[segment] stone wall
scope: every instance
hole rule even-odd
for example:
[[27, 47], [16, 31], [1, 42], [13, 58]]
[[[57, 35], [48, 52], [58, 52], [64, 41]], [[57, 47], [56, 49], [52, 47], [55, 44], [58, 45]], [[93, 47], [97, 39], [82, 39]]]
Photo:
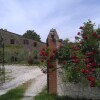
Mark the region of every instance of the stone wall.
[[77, 98], [86, 98], [94, 100], [100, 100], [100, 88], [87, 86], [81, 83], [73, 84], [75, 83], [71, 83], [67, 82], [69, 83], [64, 83], [62, 79], [63, 79], [63, 73], [62, 75], [63, 70], [62, 69], [58, 69], [57, 72], [57, 94], [60, 96], [66, 96], [66, 95], [70, 97]]

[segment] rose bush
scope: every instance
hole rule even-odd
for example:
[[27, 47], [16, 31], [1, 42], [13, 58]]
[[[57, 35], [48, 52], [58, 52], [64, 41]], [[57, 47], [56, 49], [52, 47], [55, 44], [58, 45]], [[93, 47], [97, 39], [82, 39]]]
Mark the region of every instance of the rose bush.
[[83, 24], [85, 25], [80, 27], [81, 31], [80, 34], [78, 31], [78, 37], [76, 37], [76, 38], [80, 44], [79, 43], [80, 50], [83, 56], [83, 61], [81, 62], [85, 64], [84, 65], [81, 71], [89, 82], [91, 87], [93, 87], [97, 84], [96, 83], [100, 82], [100, 81], [97, 76], [97, 69], [99, 69], [100, 67], [99, 63], [100, 61], [100, 56], [99, 58], [100, 52], [98, 49], [99, 48], [98, 45], [100, 37], [100, 32], [98, 32], [99, 28], [98, 30], [94, 30], [94, 23], [93, 25], [91, 21], [87, 21], [89, 22]]
[[73, 82], [83, 82], [81, 81], [85, 78], [87, 83], [88, 81], [91, 87], [98, 86], [100, 86], [100, 54], [100, 50], [99, 46], [100, 46], [99, 42], [100, 36], [100, 29], [94, 29], [94, 24], [89, 20], [88, 22], [84, 23], [84, 25], [80, 27], [81, 30], [82, 31], [77, 33], [78, 37], [77, 35], [75, 38], [77, 42], [70, 45], [62, 45], [56, 50], [57, 49], [52, 50], [48, 48], [42, 49], [40, 52], [40, 56], [42, 64], [44, 67], [48, 66], [48, 68], [53, 69], [54, 69], [53, 62], [56, 59], [58, 59], [58, 61], [61, 66], [60, 68], [63, 68], [65, 72], [64, 76], [66, 81]]

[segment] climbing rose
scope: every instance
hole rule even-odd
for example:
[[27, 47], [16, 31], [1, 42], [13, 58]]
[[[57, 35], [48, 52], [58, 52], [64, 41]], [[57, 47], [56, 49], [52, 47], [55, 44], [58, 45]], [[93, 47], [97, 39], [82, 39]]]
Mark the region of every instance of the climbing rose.
[[79, 29], [83, 29], [83, 25], [82, 27], [81, 25]]
[[90, 86], [93, 87], [95, 86], [95, 83], [94, 82], [90, 82]]
[[93, 68], [91, 68], [91, 71], [94, 72], [96, 70]]
[[100, 39], [100, 35], [99, 35], [95, 37], [98, 39]]
[[87, 76], [87, 80], [91, 81], [92, 82], [96, 81], [95, 80], [93, 77], [89, 76]]
[[91, 66], [91, 64], [87, 64], [87, 68], [90, 68]]
[[44, 62], [43, 58], [41, 61], [42, 62]]
[[97, 35], [95, 31], [94, 33], [93, 31], [92, 36], [96, 37]]
[[66, 63], [65, 61], [62, 62], [64, 66]]
[[87, 36], [83, 36], [83, 39], [87, 40], [89, 38]]
[[78, 63], [80, 61], [77, 59], [73, 59], [73, 60], [74, 63]]
[[80, 35], [80, 32], [78, 32], [77, 35]]

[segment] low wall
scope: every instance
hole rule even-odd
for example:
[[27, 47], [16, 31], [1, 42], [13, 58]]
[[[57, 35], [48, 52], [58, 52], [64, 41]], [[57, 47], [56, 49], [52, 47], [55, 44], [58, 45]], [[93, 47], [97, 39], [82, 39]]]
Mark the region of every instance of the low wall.
[[58, 69], [57, 72], [57, 94], [60, 96], [66, 96], [66, 95], [70, 97], [77, 98], [85, 98], [95, 100], [100, 100], [100, 88], [94, 87], [86, 86], [81, 83], [73, 84], [75, 83], [71, 83], [67, 82], [69, 83], [64, 83], [62, 80], [62, 76], [63, 78], [62, 73], [62, 69]]

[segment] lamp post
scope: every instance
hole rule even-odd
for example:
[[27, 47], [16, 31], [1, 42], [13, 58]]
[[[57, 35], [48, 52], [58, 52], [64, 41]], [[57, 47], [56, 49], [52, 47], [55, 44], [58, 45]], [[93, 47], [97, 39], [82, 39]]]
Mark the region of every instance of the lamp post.
[[0, 79], [1, 82], [0, 83], [6, 82], [5, 81], [5, 73], [4, 60], [4, 40], [1, 35], [0, 33], [0, 64], [1, 62], [0, 67], [0, 75], [1, 81]]

